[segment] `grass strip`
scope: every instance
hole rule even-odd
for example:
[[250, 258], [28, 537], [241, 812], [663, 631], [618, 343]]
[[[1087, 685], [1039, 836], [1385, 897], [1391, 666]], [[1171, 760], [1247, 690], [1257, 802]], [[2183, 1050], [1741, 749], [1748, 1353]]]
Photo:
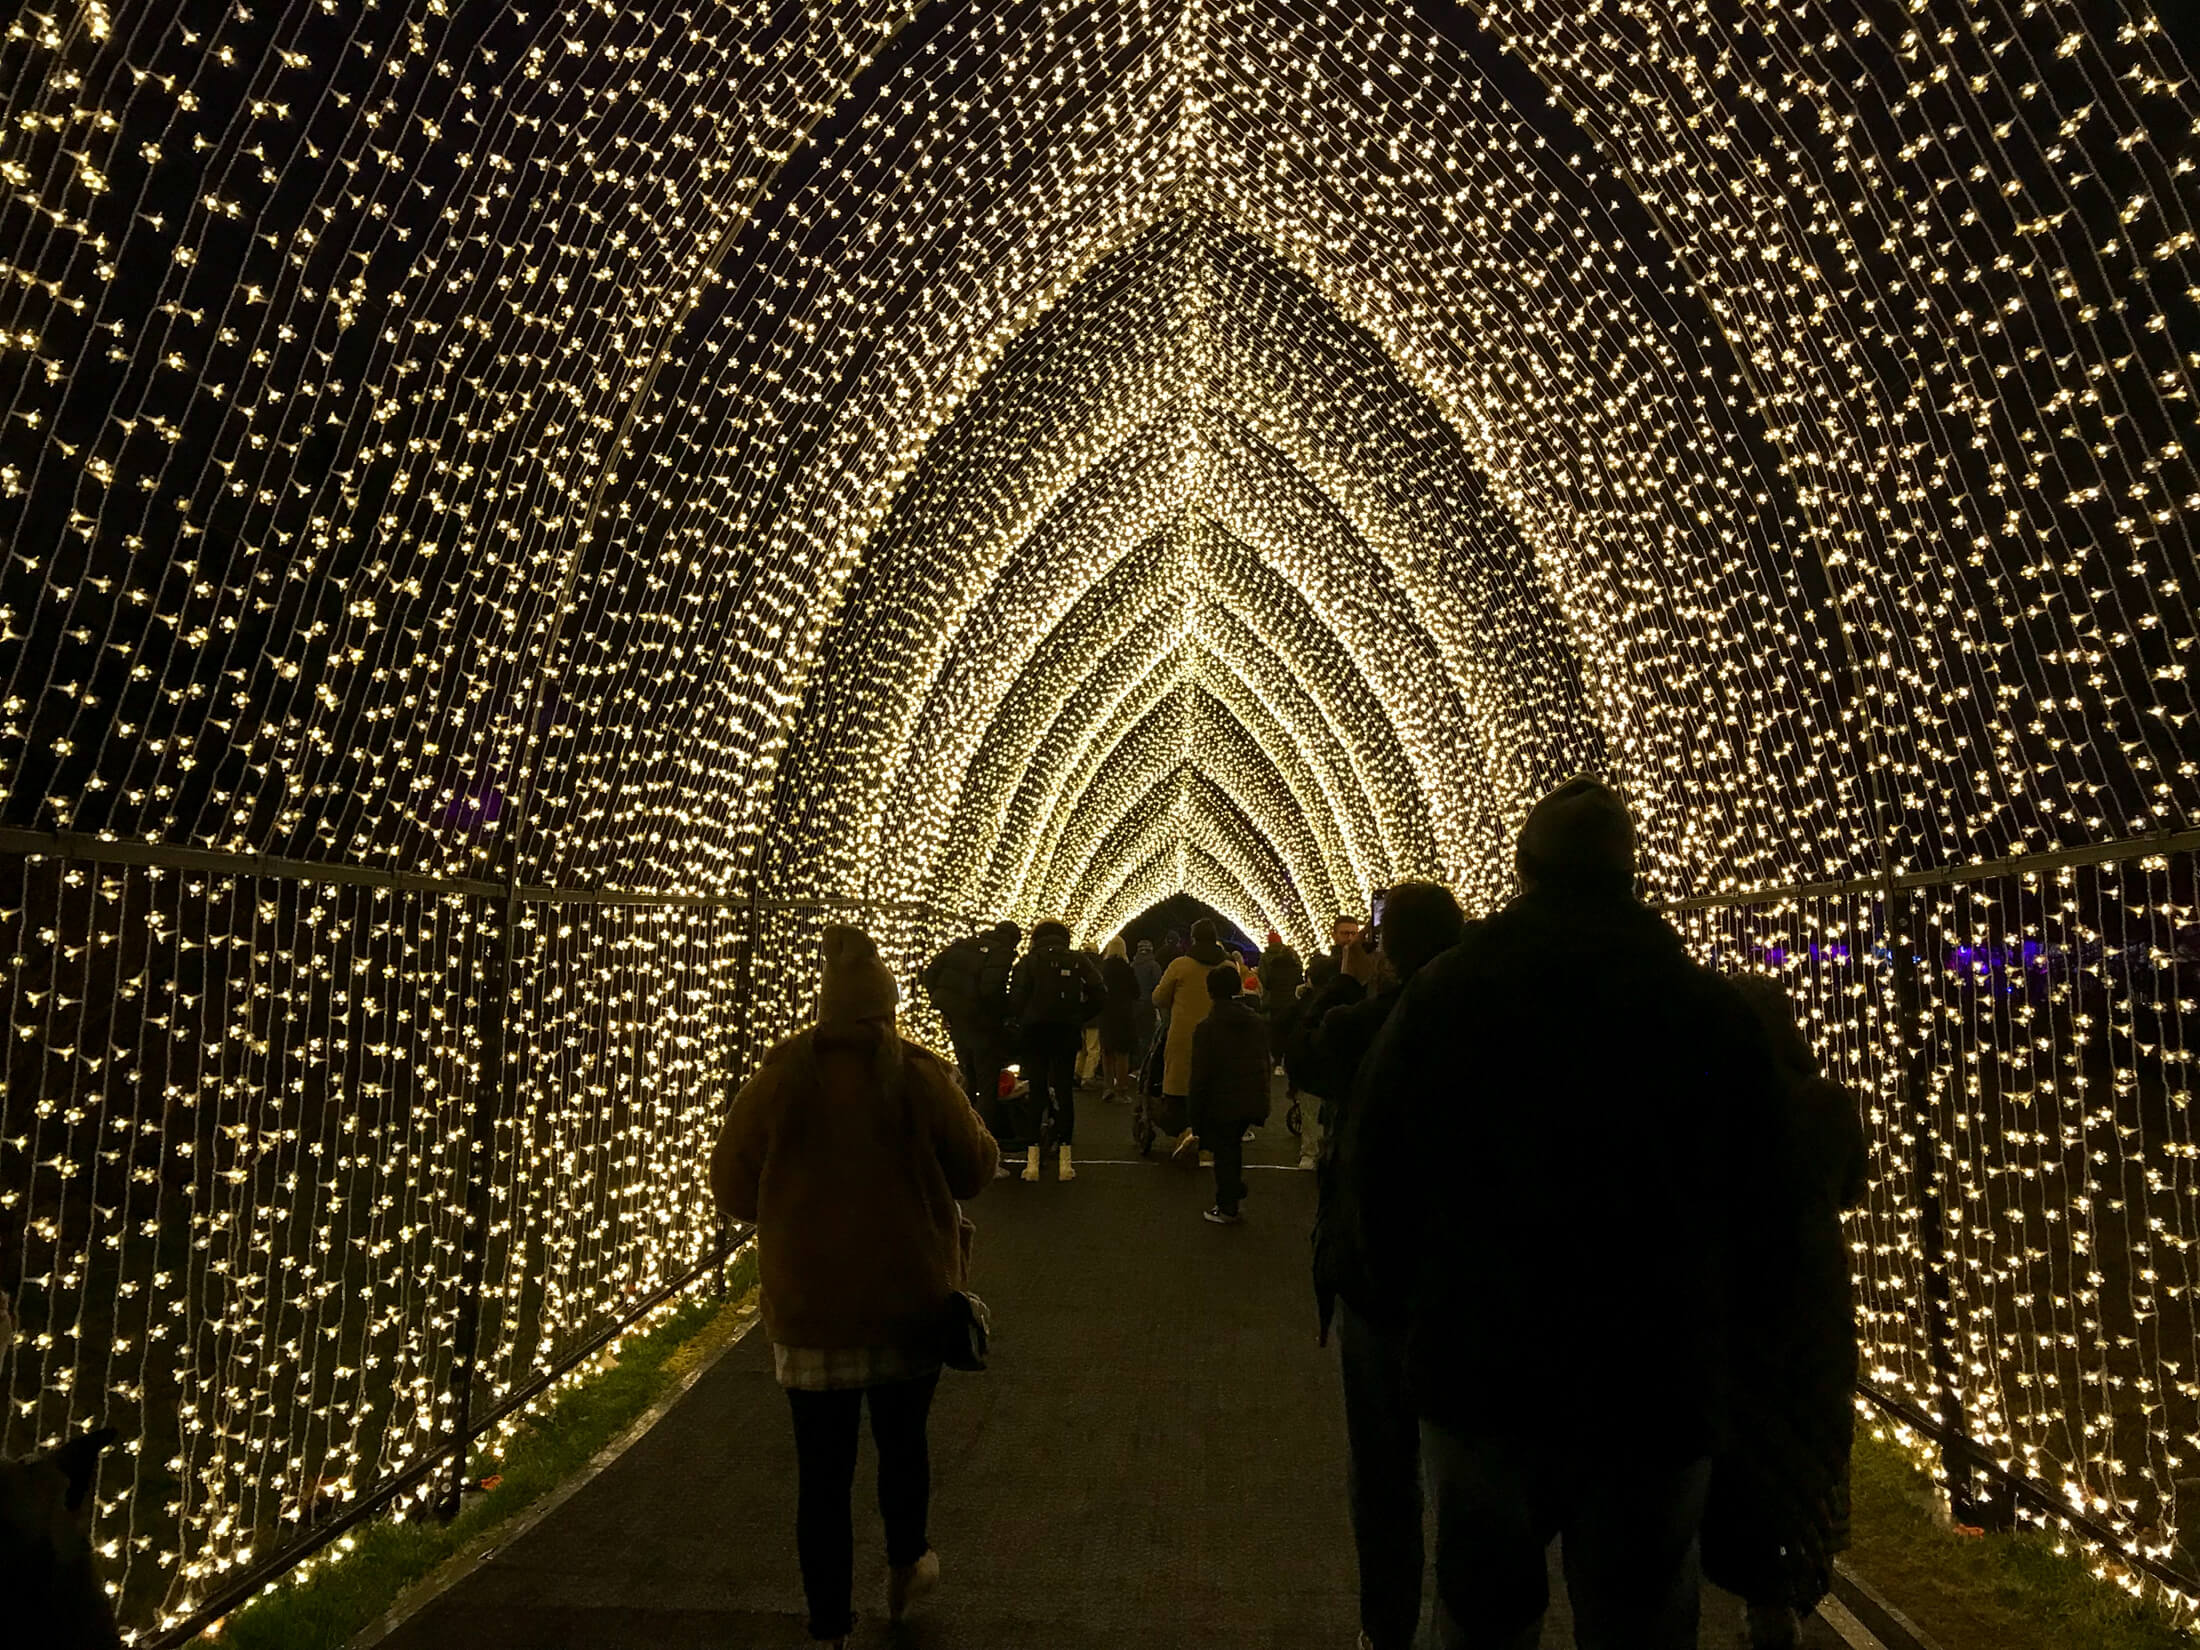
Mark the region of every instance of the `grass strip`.
[[477, 1455], [469, 1470], [473, 1481], [500, 1474], [496, 1488], [469, 1495], [458, 1515], [446, 1525], [430, 1517], [374, 1520], [352, 1533], [349, 1549], [322, 1559], [308, 1576], [257, 1597], [196, 1641], [193, 1650], [340, 1650], [390, 1609], [403, 1593], [446, 1565], [464, 1561], [531, 1505], [571, 1480], [594, 1457], [727, 1342], [744, 1319], [755, 1281], [753, 1252], [730, 1267], [728, 1296], [685, 1300], [645, 1331], [622, 1338], [616, 1360], [561, 1388], [504, 1440], [500, 1455]]
[[1947, 1650], [2194, 1650], [2200, 1641], [2162, 1605], [2127, 1593], [2075, 1544], [2058, 1554], [2056, 1539], [2034, 1528], [1971, 1537], [1940, 1523], [1933, 1483], [1893, 1438], [1860, 1427], [1853, 1460], [1854, 1542], [1848, 1565]]

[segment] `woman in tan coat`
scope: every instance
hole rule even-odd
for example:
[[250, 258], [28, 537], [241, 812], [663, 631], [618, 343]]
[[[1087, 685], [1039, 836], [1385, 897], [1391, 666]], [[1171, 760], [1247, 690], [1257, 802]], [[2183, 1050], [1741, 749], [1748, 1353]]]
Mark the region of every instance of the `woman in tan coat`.
[[[1213, 1002], [1206, 985], [1208, 971], [1225, 959], [1212, 922], [1202, 919], [1192, 924], [1190, 952], [1171, 962], [1153, 991], [1153, 1003], [1169, 1022], [1164, 1054], [1163, 1095], [1177, 1106], [1188, 1104], [1191, 1088], [1193, 1037], [1199, 1024], [1207, 1017]], [[1196, 1131], [1188, 1126], [1177, 1140], [1171, 1157], [1180, 1161], [1189, 1160], [1200, 1148]]]
[[792, 1412], [798, 1467], [797, 1546], [813, 1638], [838, 1646], [853, 1628], [853, 1533], [850, 1503], [861, 1411], [869, 1398], [890, 1571], [889, 1614], [894, 1619], [937, 1582], [939, 1563], [925, 1535], [930, 1483], [926, 1425], [941, 1366], [936, 1346], [942, 1311], [966, 1278], [959, 1199], [975, 1198], [994, 1177], [1000, 1154], [949, 1065], [896, 1030], [897, 988], [867, 934], [836, 925], [826, 928], [817, 1024], [774, 1047], [734, 1100], [710, 1162], [711, 1187], [726, 1215], [757, 1225], [762, 1314]]

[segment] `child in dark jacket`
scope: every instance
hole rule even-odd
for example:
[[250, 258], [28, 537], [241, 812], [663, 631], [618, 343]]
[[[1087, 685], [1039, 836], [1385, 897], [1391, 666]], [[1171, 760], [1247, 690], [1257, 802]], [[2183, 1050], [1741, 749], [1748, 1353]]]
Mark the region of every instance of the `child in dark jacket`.
[[1240, 1204], [1247, 1190], [1243, 1177], [1243, 1138], [1246, 1128], [1268, 1120], [1272, 1066], [1266, 1022], [1242, 998], [1240, 974], [1227, 960], [1209, 970], [1205, 983], [1214, 1006], [1193, 1032], [1189, 1097], [1190, 1121], [1195, 1135], [1212, 1151], [1217, 1203], [1203, 1217], [1215, 1225], [1241, 1222]]

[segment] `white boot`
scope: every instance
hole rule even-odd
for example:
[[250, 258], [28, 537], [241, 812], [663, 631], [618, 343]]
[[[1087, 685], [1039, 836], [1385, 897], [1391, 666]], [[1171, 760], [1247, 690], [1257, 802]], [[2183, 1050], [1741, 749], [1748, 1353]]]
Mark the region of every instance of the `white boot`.
[[903, 1620], [910, 1605], [932, 1592], [937, 1586], [940, 1573], [940, 1562], [936, 1551], [929, 1550], [912, 1565], [891, 1568], [889, 1580], [889, 1620], [897, 1624]]
[[1036, 1144], [1027, 1148], [1026, 1164], [1021, 1176], [1022, 1180], [1027, 1183], [1037, 1183], [1040, 1179], [1040, 1149]]
[[1072, 1147], [1065, 1143], [1058, 1147], [1058, 1181], [1069, 1181], [1077, 1178], [1072, 1159]]

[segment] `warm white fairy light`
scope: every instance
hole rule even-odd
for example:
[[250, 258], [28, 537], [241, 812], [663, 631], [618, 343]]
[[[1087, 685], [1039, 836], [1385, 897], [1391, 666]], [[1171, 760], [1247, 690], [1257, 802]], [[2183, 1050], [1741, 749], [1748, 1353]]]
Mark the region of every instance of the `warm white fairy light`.
[[[967, 921], [1063, 915], [1089, 941], [1178, 890], [1307, 948], [1376, 885], [1434, 874], [1487, 904], [1527, 801], [1577, 766], [1614, 772], [1639, 811], [1652, 889], [1670, 896], [1950, 865], [2192, 822], [2200, 771], [2192, 744], [2196, 93], [2154, 19], [2023, 0], [1919, 0], [1868, 21], [1818, 8], [1209, 0], [522, 9], [422, 0], [358, 13], [300, 1], [191, 21], [146, 3], [27, 15], [0, 37], [0, 350], [15, 366], [0, 427], [0, 752], [9, 823], [550, 886], [703, 892], [722, 906], [521, 905], [506, 1077], [486, 1036], [500, 900], [39, 860], [0, 869], [11, 1038], [0, 1215], [26, 1230], [27, 1331], [6, 1357], [10, 1448], [104, 1413], [142, 1431], [98, 1518], [134, 1626], [172, 1615], [290, 1525], [419, 1457], [446, 1430], [468, 1113], [492, 1096], [482, 1388], [491, 1401], [706, 1252], [693, 1167], [725, 1083], [760, 1038], [802, 1017], [823, 922], [866, 921], [903, 979]], [[2192, 1290], [2192, 870], [2183, 857], [1918, 890], [1925, 1060], [1964, 1419], [1999, 1460], [2080, 1500], [2134, 1551], [2169, 1551], [2200, 1418]], [[1853, 1230], [1872, 1383], [1934, 1405], [1903, 1037], [1876, 891], [1690, 914], [1701, 948], [1791, 979], [1829, 1061], [1873, 1106], [1875, 1184]]]

